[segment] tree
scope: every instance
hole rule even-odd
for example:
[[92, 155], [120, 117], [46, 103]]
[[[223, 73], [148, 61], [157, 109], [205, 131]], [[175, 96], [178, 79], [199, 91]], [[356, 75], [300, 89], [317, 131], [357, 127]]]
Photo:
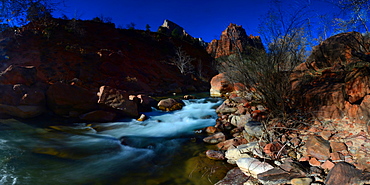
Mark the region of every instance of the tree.
[[151, 28], [149, 24], [146, 24], [146, 31], [149, 32], [150, 32], [150, 28]]
[[0, 21], [2, 22], [6, 22], [11, 25], [16, 25], [23, 24], [31, 20], [43, 18], [51, 16], [51, 12], [61, 3], [59, 0], [53, 1], [55, 0], [0, 0], [0, 10], [1, 8], [0, 17]]
[[131, 23], [126, 25], [126, 28], [131, 30], [135, 30], [135, 28], [136, 24], [132, 22]]
[[364, 31], [369, 32], [368, 24], [369, 20], [368, 19], [369, 15], [368, 13], [370, 10], [370, 4], [369, 0], [340, 0], [338, 1], [332, 1], [332, 3], [338, 7], [341, 11], [340, 13], [340, 17], [336, 18], [335, 19], [337, 26], [338, 31], [346, 32], [347, 31], [357, 31], [362, 32]]
[[177, 47], [175, 53], [175, 57], [171, 59], [170, 64], [174, 65], [180, 70], [181, 74], [187, 75], [185, 74], [193, 73], [194, 66], [191, 63], [194, 59], [187, 54], [182, 48], [181, 46], [179, 47]]
[[236, 54], [230, 56], [225, 60], [220, 61], [220, 68], [229, 77], [231, 81], [243, 83], [248, 87], [253, 87], [274, 116], [286, 115], [291, 109], [292, 99], [292, 91], [290, 81], [290, 76], [297, 65], [305, 61], [307, 54], [306, 48], [309, 44], [310, 33], [308, 28], [309, 26], [309, 18], [307, 15], [307, 6], [296, 8], [289, 8], [285, 7], [283, 12], [279, 2], [275, 2], [274, 6], [268, 13], [261, 24], [260, 31], [262, 38], [266, 43], [266, 51], [255, 48], [250, 48], [247, 53], [243, 53], [244, 49], [238, 49]]

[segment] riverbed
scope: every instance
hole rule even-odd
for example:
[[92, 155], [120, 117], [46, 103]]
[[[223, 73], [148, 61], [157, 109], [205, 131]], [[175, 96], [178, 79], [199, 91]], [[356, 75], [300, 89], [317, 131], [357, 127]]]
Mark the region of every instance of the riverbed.
[[203, 135], [198, 133], [197, 130], [205, 127], [214, 125], [217, 117], [214, 109], [220, 104], [221, 100], [206, 98], [191, 100], [184, 100], [185, 105], [182, 110], [171, 112], [164, 112], [156, 110], [145, 114], [150, 118], [142, 122], [132, 119], [121, 120], [116, 122], [104, 123], [84, 123], [78, 122], [70, 124], [45, 120], [37, 121], [28, 121], [12, 119], [0, 119], [0, 185], [41, 185], [46, 184], [55, 185], [74, 184], [78, 185], [123, 184], [127, 185], [174, 184], [195, 184], [199, 185], [208, 184], [213, 184], [222, 178], [231, 166], [222, 161], [213, 161], [205, 157], [205, 150], [214, 146], [208, 146], [202, 142]]

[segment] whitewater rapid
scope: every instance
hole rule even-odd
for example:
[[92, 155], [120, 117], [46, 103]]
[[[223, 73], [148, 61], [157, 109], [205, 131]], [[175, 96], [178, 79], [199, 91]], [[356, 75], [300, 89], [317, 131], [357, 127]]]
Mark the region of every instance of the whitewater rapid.
[[154, 111], [147, 113], [148, 119], [142, 122], [132, 119], [115, 122], [94, 124], [79, 123], [69, 126], [40, 127], [14, 119], [0, 121], [0, 185], [17, 184], [25, 185], [42, 184], [97, 184], [102, 183], [119, 184], [124, 181], [131, 182], [132, 178], [137, 175], [149, 176], [153, 174], [161, 174], [159, 171], [172, 163], [172, 156], [181, 154], [181, 149], [184, 143], [189, 141], [195, 135], [194, 130], [214, 125], [217, 117], [214, 107], [220, 104], [221, 100], [207, 99], [198, 99], [194, 100], [184, 100], [185, 105], [182, 110], [171, 112]]

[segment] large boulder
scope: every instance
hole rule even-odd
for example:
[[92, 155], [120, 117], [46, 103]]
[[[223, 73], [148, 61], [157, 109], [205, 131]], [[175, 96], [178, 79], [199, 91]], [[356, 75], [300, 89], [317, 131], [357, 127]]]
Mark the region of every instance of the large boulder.
[[139, 116], [138, 107], [138, 103], [134, 100], [130, 100], [129, 96], [131, 95], [125, 91], [124, 91], [107, 86], [101, 86], [98, 93], [97, 92], [98, 98], [98, 103], [103, 109], [112, 110], [113, 110], [122, 115], [122, 116], [137, 117]]
[[58, 82], [51, 85], [47, 91], [47, 102], [49, 107], [52, 111], [58, 115], [62, 116], [71, 117], [77, 117], [85, 113], [89, 112], [98, 108], [97, 104], [98, 98], [96, 93], [90, 91], [84, 88], [77, 86], [71, 85], [64, 83]]
[[171, 98], [166, 98], [168, 99], [163, 99], [159, 101], [157, 106], [158, 106], [159, 109], [165, 111], [169, 111], [178, 110], [182, 108], [182, 104], [176, 101], [175, 99]]
[[45, 93], [43, 89], [38, 87], [29, 87], [25, 85], [19, 84], [14, 85], [0, 85], [0, 114], [5, 114], [17, 117], [24, 118], [31, 118], [39, 115], [44, 113], [46, 107], [45, 104]]
[[36, 67], [32, 66], [15, 66], [11, 65], [1, 73], [0, 74], [0, 84], [9, 84], [13, 85], [18, 84], [23, 84], [29, 86], [35, 83], [36, 83], [37, 76], [37, 72]]
[[227, 93], [230, 92], [234, 91], [234, 87], [232, 83], [227, 79], [224, 73], [220, 73], [212, 78], [210, 83], [211, 83], [210, 95], [213, 97], [221, 97]]
[[348, 33], [343, 33], [335, 35], [329, 38], [324, 41], [319, 45], [314, 47], [312, 53], [307, 60], [311, 67], [316, 70], [331, 67], [345, 66], [347, 64], [359, 61], [360, 60], [352, 55], [361, 50], [362, 47], [366, 47], [366, 45], [362, 45], [366, 42], [362, 34], [357, 32], [346, 32]]

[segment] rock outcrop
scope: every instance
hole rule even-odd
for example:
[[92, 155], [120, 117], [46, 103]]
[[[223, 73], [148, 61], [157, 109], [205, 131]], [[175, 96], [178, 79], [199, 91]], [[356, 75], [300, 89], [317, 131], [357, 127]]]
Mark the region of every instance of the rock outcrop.
[[369, 61], [367, 55], [363, 50], [364, 47], [370, 44], [368, 40], [359, 33], [355, 32], [349, 32], [336, 35], [331, 37], [319, 45], [315, 47], [307, 62], [302, 64], [296, 68], [296, 72], [292, 75], [293, 89], [296, 93], [295, 101], [297, 108], [304, 107], [305, 111], [312, 112], [317, 118], [340, 119], [346, 117], [358, 123], [366, 123], [370, 115], [369, 107], [370, 93], [369, 79], [370, 77], [370, 68], [368, 64]]
[[207, 52], [212, 56], [216, 58], [218, 58], [224, 56], [228, 56], [239, 52], [243, 53], [247, 53], [251, 51], [251, 48], [260, 49], [264, 49], [262, 42], [259, 36], [247, 36], [246, 32], [243, 27], [232, 23], [230, 23], [228, 27], [223, 31], [220, 37], [220, 40], [212, 40], [209, 44], [207, 48]]
[[98, 97], [95, 92], [92, 92], [86, 89], [81, 87], [58, 82], [59, 83], [52, 84], [49, 88], [46, 93], [48, 106], [55, 114], [66, 117], [76, 117], [96, 109], [98, 108], [97, 100], [98, 102]]

